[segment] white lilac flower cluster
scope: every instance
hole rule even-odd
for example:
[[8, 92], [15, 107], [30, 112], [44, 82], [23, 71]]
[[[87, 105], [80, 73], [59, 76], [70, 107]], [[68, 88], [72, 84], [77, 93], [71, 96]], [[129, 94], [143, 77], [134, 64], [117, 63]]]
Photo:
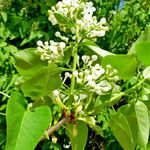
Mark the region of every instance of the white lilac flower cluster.
[[66, 46], [67, 45], [63, 42], [55, 42], [51, 40], [50, 41], [49, 43], [48, 41], [43, 43], [42, 41], [37, 41], [37, 45], [38, 45], [36, 52], [40, 54], [41, 58], [41, 60], [47, 60], [49, 64], [50, 63], [53, 62], [57, 62], [60, 58], [64, 56], [64, 49]]
[[[114, 90], [118, 86], [114, 83], [119, 80], [119, 77], [117, 75], [118, 71], [117, 70], [112, 68], [111, 65], [107, 65], [105, 69], [97, 63], [96, 64], [96, 60], [99, 58], [95, 55], [90, 56], [92, 57], [85, 55], [84, 54], [81, 58], [83, 62], [83, 66], [77, 70], [71, 73], [67, 72], [65, 72], [64, 77], [62, 83], [64, 84], [67, 78], [72, 78], [70, 77], [74, 76], [76, 80], [76, 83], [84, 87], [92, 92], [94, 92], [99, 95], [103, 95], [103, 94]], [[86, 94], [81, 90], [81, 93], [76, 93], [74, 94], [74, 98], [75, 102], [84, 100], [85, 99], [89, 96]], [[54, 90], [53, 93], [54, 97], [60, 96], [63, 100], [64, 101], [70, 98], [60, 92], [62, 91], [60, 90]]]
[[114, 83], [120, 78], [115, 74], [117, 74], [117, 70], [115, 69], [111, 69], [113, 68], [109, 65], [105, 68], [107, 68], [106, 70], [101, 66], [98, 64], [92, 64], [97, 60], [97, 56], [96, 55], [90, 56], [92, 57], [88, 56], [85, 55], [81, 58], [84, 63], [84, 64], [83, 68], [79, 69], [78, 71], [74, 71], [72, 75], [75, 76], [77, 84], [84, 85], [84, 86], [89, 88], [90, 90], [91, 91], [97, 93], [99, 95], [103, 94], [103, 93], [111, 91], [113, 89]]
[[[85, 36], [93, 38], [97, 37], [101, 37], [105, 35], [105, 33], [108, 29], [108, 26], [106, 26], [106, 20], [107, 19], [103, 18], [98, 22], [96, 16], [93, 16], [93, 14], [96, 10], [96, 8], [94, 7], [92, 2], [84, 2], [80, 0], [62, 0], [57, 3], [56, 6], [52, 6], [52, 10], [50, 10], [48, 11], [49, 15], [49, 21], [54, 25], [58, 24], [60, 25], [60, 29], [65, 32], [66, 31], [68, 31], [67, 26], [65, 26], [65, 22], [62, 26], [62, 24], [59, 24], [59, 22], [55, 16], [56, 13], [59, 13], [68, 18], [74, 25], [75, 26], [69, 27], [69, 28], [73, 35], [74, 34], [75, 34], [77, 31], [80, 37], [81, 35], [79, 34], [83, 34]], [[74, 38], [75, 40], [75, 37]]]

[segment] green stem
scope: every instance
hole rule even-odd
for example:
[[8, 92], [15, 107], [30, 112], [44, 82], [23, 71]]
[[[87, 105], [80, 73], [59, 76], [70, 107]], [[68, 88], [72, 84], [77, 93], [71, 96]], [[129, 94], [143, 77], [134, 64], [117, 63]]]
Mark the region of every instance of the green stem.
[[125, 90], [125, 91], [120, 93], [113, 97], [108, 101], [105, 103], [107, 106], [112, 106], [117, 102], [119, 101], [121, 97], [127, 94], [128, 94], [140, 86], [142, 85], [140, 84], [144, 84], [142, 83], [146, 80], [144, 79], [140, 81], [140, 82], [129, 89]]
[[68, 107], [64, 105], [62, 101], [61, 101], [59, 97], [55, 99], [55, 103], [61, 107], [62, 108], [68, 110]]
[[129, 89], [128, 88], [125, 92], [124, 90], [124, 93], [127, 94], [136, 89], [140, 86], [142, 85], [140, 84], [144, 84], [142, 83], [146, 80], [144, 79], [140, 81], [140, 82]]
[[4, 93], [0, 91], [0, 95], [1, 94], [9, 98], [11, 97], [5, 93]]
[[[77, 43], [74, 47], [73, 52], [73, 65], [72, 72], [76, 71], [77, 59], [77, 53], [78, 49], [77, 48]], [[76, 76], [72, 75], [71, 82], [71, 92], [70, 90], [71, 94], [72, 96], [74, 92], [75, 81], [75, 77]]]

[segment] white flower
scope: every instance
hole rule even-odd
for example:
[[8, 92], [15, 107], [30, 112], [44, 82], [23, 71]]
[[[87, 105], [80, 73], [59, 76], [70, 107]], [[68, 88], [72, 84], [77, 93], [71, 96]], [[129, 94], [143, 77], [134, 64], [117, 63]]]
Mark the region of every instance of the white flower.
[[76, 78], [78, 75], [78, 71], [74, 71], [73, 74]]
[[70, 73], [69, 72], [65, 72], [65, 78], [66, 78], [70, 77]]
[[97, 31], [97, 36], [99, 37], [101, 37], [105, 36], [106, 31], [104, 30], [100, 30], [102, 31]]
[[86, 81], [92, 81], [92, 75], [87, 75], [86, 77]]
[[53, 96], [56, 97], [58, 97], [60, 93], [58, 90], [54, 90], [53, 92]]
[[98, 59], [97, 55], [92, 55], [92, 57], [91, 57], [93, 61], [96, 61]]
[[42, 41], [38, 41], [37, 44], [38, 44], [37, 51], [35, 52], [40, 53], [42, 61], [43, 60], [48, 60], [49, 64], [50, 63], [53, 61], [54, 62], [58, 62], [56, 61], [64, 55], [63, 50], [66, 46], [67, 45], [63, 42], [55, 42], [51, 40], [50, 41], [50, 42], [47, 41], [43, 43]]
[[95, 87], [96, 85], [97, 84], [93, 81], [89, 81], [86, 85], [91, 87]]
[[106, 24], [106, 18], [101, 18], [100, 23], [105, 24]]
[[39, 46], [43, 46], [43, 42], [39, 40], [38, 42], [37, 40], [37, 45]]
[[55, 34], [56, 37], [60, 37], [61, 35], [59, 31], [58, 30]]
[[62, 50], [66, 47], [66, 44], [64, 42], [60, 42], [59, 45]]

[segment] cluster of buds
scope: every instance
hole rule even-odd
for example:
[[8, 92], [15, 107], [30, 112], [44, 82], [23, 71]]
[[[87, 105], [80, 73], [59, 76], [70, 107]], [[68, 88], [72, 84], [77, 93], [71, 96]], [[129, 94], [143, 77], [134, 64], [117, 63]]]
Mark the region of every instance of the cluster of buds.
[[[107, 19], [103, 18], [98, 22], [96, 16], [93, 16], [93, 14], [96, 10], [96, 8], [94, 7], [92, 2], [84, 2], [80, 0], [62, 0], [57, 3], [56, 6], [52, 6], [51, 10], [48, 11], [49, 15], [49, 21], [54, 25], [59, 24], [60, 29], [65, 32], [70, 31], [74, 34], [78, 32], [78, 38], [81, 37], [85, 36], [93, 38], [100, 37], [104, 36], [106, 31], [108, 30], [108, 26], [106, 26], [106, 20]], [[72, 24], [72, 27], [67, 28], [67, 25], [66, 27], [64, 22], [64, 24], [60, 24], [59, 23], [59, 21], [57, 21], [57, 19], [55, 15], [57, 13], [61, 14], [69, 19]], [[75, 36], [74, 39], [76, 38]]]
[[64, 56], [64, 49], [66, 46], [67, 45], [63, 42], [55, 42], [51, 40], [49, 41], [51, 42], [45, 42], [43, 43], [42, 41], [38, 41], [37, 44], [38, 46], [36, 52], [40, 54], [41, 58], [41, 60], [47, 60], [48, 62], [49, 63], [56, 62], [61, 58]]
[[88, 88], [90, 89], [90, 91], [97, 93], [99, 95], [103, 94], [103, 93], [111, 91], [113, 89], [114, 83], [120, 78], [115, 74], [117, 74], [117, 70], [115, 69], [111, 69], [113, 68], [109, 65], [105, 68], [107, 68], [106, 70], [101, 66], [98, 64], [97, 63], [93, 65], [93, 62], [97, 60], [97, 59], [96, 55], [90, 56], [92, 57], [88, 56], [84, 55], [83, 57], [82, 55], [82, 59], [84, 63], [83, 67], [78, 70], [79, 71], [74, 71], [72, 75], [75, 76], [77, 84], [83, 85]]

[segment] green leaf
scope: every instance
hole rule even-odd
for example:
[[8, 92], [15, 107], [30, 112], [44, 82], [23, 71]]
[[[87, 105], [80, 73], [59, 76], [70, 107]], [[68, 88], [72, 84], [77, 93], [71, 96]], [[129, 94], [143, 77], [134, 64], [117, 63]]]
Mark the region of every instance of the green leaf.
[[70, 27], [74, 26], [74, 25], [70, 20], [70, 19], [63, 15], [59, 13], [54, 13], [55, 16], [59, 24], [64, 25], [66, 25]]
[[150, 66], [149, 66], [145, 68], [143, 72], [143, 77], [146, 79], [150, 79]]
[[5, 41], [0, 39], [0, 48], [6, 47], [7, 45], [7, 43]]
[[131, 130], [129, 124], [127, 120], [122, 113], [118, 112], [114, 115], [113, 116], [110, 121], [110, 126], [112, 130], [114, 135], [120, 144], [123, 148], [125, 150], [134, 150], [135, 147], [134, 146], [132, 135]]
[[92, 128], [99, 134], [103, 137], [104, 136], [103, 133], [102, 128], [100, 126], [96, 125], [96, 123], [94, 122], [96, 122], [94, 118], [95, 117], [89, 116], [88, 117], [80, 118], [77, 119], [83, 121], [86, 123]]
[[128, 121], [128, 122], [130, 126], [133, 138], [135, 144], [138, 144], [146, 149], [148, 141], [149, 135], [149, 129], [150, 125], [149, 120], [149, 115], [148, 110], [146, 106], [143, 102], [139, 101], [138, 101], [135, 103], [126, 105], [126, 106], [121, 107], [119, 111], [125, 116]]
[[21, 42], [20, 46], [22, 46], [26, 44], [27, 43], [31, 42], [33, 39], [38, 38], [39, 39], [43, 37], [44, 35], [44, 33], [40, 31], [31, 31], [30, 36], [26, 38]]
[[92, 41], [88, 40], [87, 40], [82, 43], [82, 44], [90, 49], [101, 57], [104, 57], [108, 55], [116, 55], [114, 54], [102, 49]]
[[[116, 138], [124, 149], [126, 150], [130, 150], [134, 149], [136, 145], [139, 145], [146, 149], [148, 141], [149, 135], [149, 127], [150, 125], [149, 120], [149, 116], [147, 108], [143, 102], [139, 101], [135, 102], [137, 103], [128, 104], [121, 107], [118, 111], [111, 119], [110, 124], [111, 122], [110, 126]], [[123, 119], [120, 119], [121, 118]], [[127, 134], [124, 134], [125, 133]]]
[[37, 99], [56, 89], [60, 87], [61, 83], [60, 75], [61, 69], [57, 68], [54, 64], [52, 64], [48, 66], [47, 62], [41, 60], [39, 56], [35, 54], [35, 49], [30, 48], [19, 52], [15, 55], [16, 61], [16, 67], [18, 72], [24, 77], [23, 79], [24, 81], [21, 86], [21, 89], [25, 95], [30, 97], [33, 99]]
[[107, 56], [102, 59], [102, 65], [105, 66], [108, 64], [109, 64], [114, 68], [118, 70], [118, 74], [121, 78], [126, 79], [128, 79], [134, 76], [136, 70], [137, 64], [135, 57], [132, 55], [127, 55], [119, 54], [121, 55], [117, 54], [119, 55], [111, 55]]
[[16, 68], [20, 75], [27, 77], [31, 77], [36, 74], [37, 71], [40, 71], [38, 70], [44, 67], [47, 66], [47, 62], [41, 60], [40, 57], [41, 56], [38, 56], [35, 52], [36, 49], [34, 48], [30, 48], [23, 50], [18, 52], [18, 53], [15, 54], [16, 66]]
[[141, 42], [138, 44], [137, 44], [135, 48], [137, 57], [139, 61], [140, 61], [146, 66], [150, 66], [150, 42], [144, 41], [146, 42]]
[[5, 23], [6, 21], [7, 23], [7, 13], [5, 12], [1, 12], [1, 15]]
[[22, 94], [17, 92], [13, 92], [8, 102], [7, 111], [6, 110], [7, 118], [6, 116], [7, 122], [7, 135], [6, 150], [33, 150], [36, 146], [44, 132], [49, 125], [51, 121], [51, 113], [49, 107], [45, 106], [38, 107], [36, 108], [32, 111], [27, 109], [27, 102], [23, 95]]
[[135, 53], [135, 49], [136, 45], [143, 41], [150, 41], [150, 24], [141, 35], [136, 41], [137, 42], [133, 43], [132, 47], [129, 49], [128, 54], [132, 54]]
[[44, 96], [49, 93], [56, 89], [58, 89], [61, 85], [62, 82], [59, 75], [60, 75], [60, 69], [56, 68], [56, 66], [52, 65], [51, 66], [40, 69], [40, 71], [36, 71], [38, 72], [31, 78], [27, 80], [21, 85], [21, 89], [25, 95], [26, 96], [28, 96], [32, 98], [33, 99], [37, 99], [43, 96]]
[[88, 129], [86, 123], [85, 123], [81, 121], [77, 121], [77, 124], [67, 124], [66, 128], [68, 133], [68, 135], [71, 141], [72, 150], [84, 150], [86, 144], [88, 133]]

